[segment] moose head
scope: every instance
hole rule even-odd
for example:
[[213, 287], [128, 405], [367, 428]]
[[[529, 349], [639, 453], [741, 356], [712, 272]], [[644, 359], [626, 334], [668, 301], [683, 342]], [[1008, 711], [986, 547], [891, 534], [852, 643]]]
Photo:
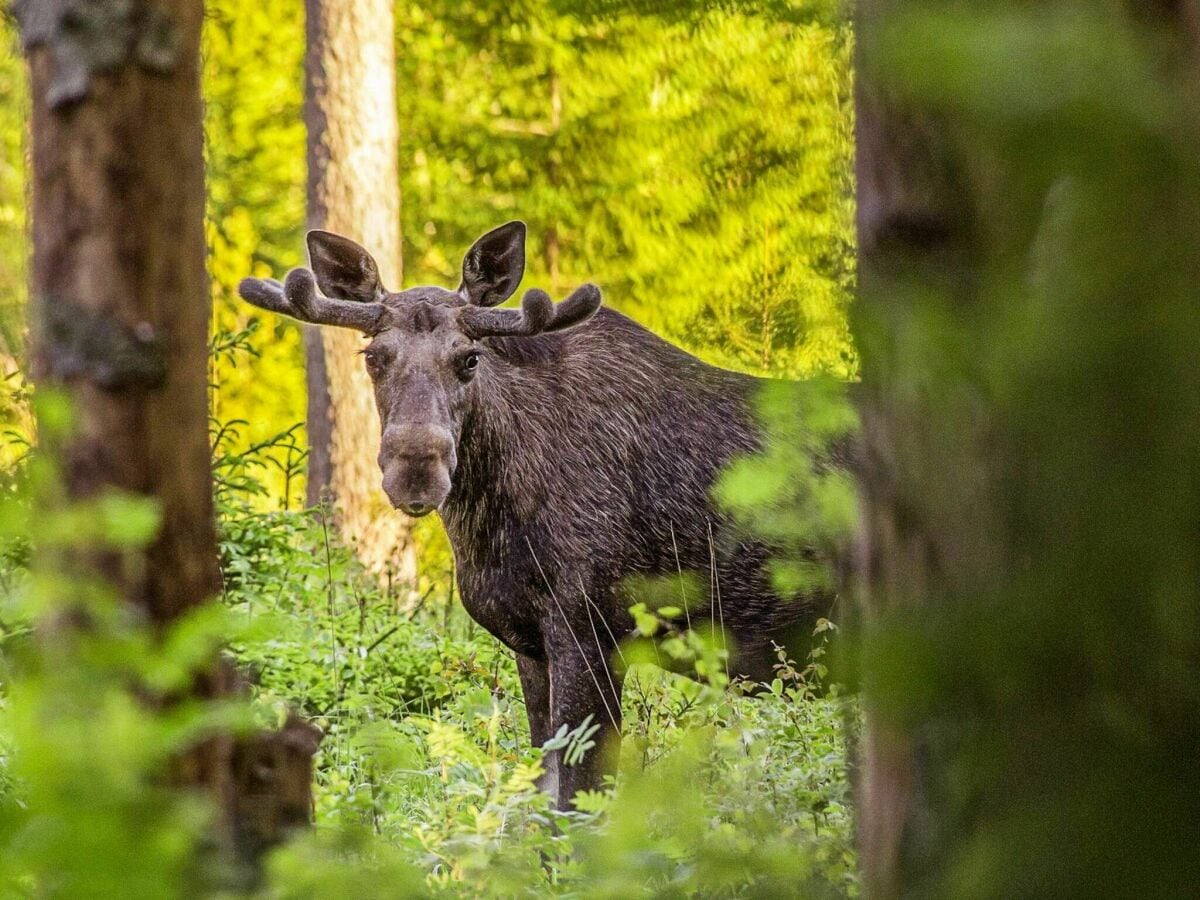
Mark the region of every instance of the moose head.
[[373, 385], [382, 428], [379, 462], [385, 492], [394, 506], [413, 516], [422, 516], [439, 507], [451, 491], [464, 419], [480, 390], [480, 382], [494, 375], [495, 358], [486, 338], [529, 337], [568, 328], [587, 320], [600, 307], [600, 291], [587, 283], [556, 305], [545, 292], [534, 288], [524, 294], [520, 309], [494, 309], [514, 293], [524, 273], [526, 227], [514, 220], [479, 237], [463, 259], [461, 283], [455, 292], [437, 287], [418, 287], [392, 294], [382, 285], [375, 259], [354, 241], [325, 231], [310, 231], [307, 241], [312, 268], [291, 270], [283, 284], [272, 279], [244, 279], [238, 288], [242, 297], [253, 305], [310, 323], [357, 329], [371, 340], [362, 351]]

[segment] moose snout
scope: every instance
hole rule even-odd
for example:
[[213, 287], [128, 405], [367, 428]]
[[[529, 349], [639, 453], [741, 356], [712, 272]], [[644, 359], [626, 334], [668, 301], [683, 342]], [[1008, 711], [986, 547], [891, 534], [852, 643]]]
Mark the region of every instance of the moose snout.
[[434, 426], [409, 425], [400, 427], [389, 427], [384, 431], [378, 463], [383, 475], [383, 488], [393, 506], [413, 516], [423, 516], [440, 506], [450, 492], [452, 475], [456, 465], [456, 457], [453, 439], [445, 428]]

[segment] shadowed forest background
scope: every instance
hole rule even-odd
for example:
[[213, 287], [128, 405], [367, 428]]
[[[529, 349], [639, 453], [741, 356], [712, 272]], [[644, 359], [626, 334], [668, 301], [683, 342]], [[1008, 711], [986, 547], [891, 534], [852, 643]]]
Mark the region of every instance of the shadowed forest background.
[[[141, 492], [66, 490], [60, 453], [89, 411], [64, 377], [33, 386], [29, 328], [52, 298], [29, 297], [31, 146], [29, 83], [15, 22], [0, 20], [0, 896], [677, 896], [1186, 897], [1200, 884], [1197, 745], [1200, 741], [1200, 333], [1195, 274], [1200, 271], [1200, 16], [1191, 2], [961, 2], [577, 3], [396, 3], [394, 40], [399, 212], [398, 287], [458, 284], [461, 255], [480, 233], [516, 217], [530, 227], [525, 282], [559, 296], [594, 280], [609, 304], [714, 365], [801, 383], [761, 397], [766, 452], [734, 464], [716, 491], [733, 518], [781, 548], [774, 575], [791, 590], [837, 588], [808, 657], [780, 656], [775, 678], [755, 698], [727, 685], [723, 643], [672, 623], [672, 598], [648, 594], [634, 609], [639, 639], [628, 645], [620, 774], [615, 785], [557, 813], [534, 785], [541, 753], [532, 751], [512, 655], [468, 618], [455, 595], [451, 552], [433, 518], [414, 526], [364, 500], [361, 520], [395, 523], [399, 540], [344, 526], [346, 511], [307, 492], [313, 332], [237, 300], [237, 281], [301, 266], [314, 206], [306, 153], [305, 3], [207, 0], [198, 39], [203, 106], [204, 234], [211, 309], [206, 373], [219, 576], [216, 599], [162, 615], [120, 593], [144, 576], [171, 509]], [[855, 470], [831, 474], [820, 459], [825, 442], [853, 435]], [[590, 741], [583, 726], [555, 737], [568, 759]], [[700, 671], [699, 682], [664, 673], [664, 655]], [[812, 549], [838, 546], [837, 566], [816, 565]], [[326, 47], [327, 59], [355, 59], [359, 46]]]

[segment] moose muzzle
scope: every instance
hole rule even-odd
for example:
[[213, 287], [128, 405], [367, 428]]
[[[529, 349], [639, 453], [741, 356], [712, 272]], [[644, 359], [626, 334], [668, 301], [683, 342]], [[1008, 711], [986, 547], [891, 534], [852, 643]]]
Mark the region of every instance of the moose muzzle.
[[435, 426], [407, 425], [400, 427], [388, 427], [383, 434], [378, 462], [383, 475], [383, 488], [393, 506], [412, 516], [423, 516], [439, 507], [449, 494], [451, 487], [451, 478], [457, 463], [453, 438], [447, 429]]

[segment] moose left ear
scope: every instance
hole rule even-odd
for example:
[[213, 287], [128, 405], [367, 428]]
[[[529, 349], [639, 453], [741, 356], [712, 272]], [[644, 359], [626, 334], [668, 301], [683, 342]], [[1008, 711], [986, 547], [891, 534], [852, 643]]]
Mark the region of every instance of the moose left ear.
[[501, 303], [513, 294], [522, 278], [525, 264], [525, 247], [526, 225], [520, 221], [511, 221], [485, 234], [474, 243], [463, 259], [462, 282], [458, 291], [473, 305], [488, 307]]
[[376, 262], [364, 248], [350, 239], [326, 231], [315, 230], [308, 232], [307, 241], [311, 265], [321, 291], [328, 297], [361, 302], [372, 302], [381, 300], [388, 294], [381, 282]]

